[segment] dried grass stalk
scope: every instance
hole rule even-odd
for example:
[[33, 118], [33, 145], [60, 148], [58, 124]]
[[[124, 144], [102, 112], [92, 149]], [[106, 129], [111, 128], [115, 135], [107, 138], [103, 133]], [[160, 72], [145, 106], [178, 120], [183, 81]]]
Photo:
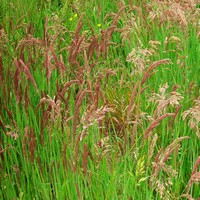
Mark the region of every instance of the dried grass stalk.
[[36, 148], [36, 141], [34, 131], [31, 127], [30, 130], [30, 137], [29, 135], [30, 139], [29, 137], [29, 143], [30, 157], [31, 162], [35, 161], [34, 160], [34, 155]]
[[88, 146], [86, 143], [84, 146], [84, 151], [82, 157], [82, 166], [84, 175], [86, 175], [87, 174], [88, 160], [89, 151]]
[[[105, 117], [106, 117], [106, 113], [113, 112], [114, 112], [113, 109], [110, 108], [106, 105], [103, 106], [99, 108], [100, 109], [95, 110], [94, 106], [89, 107], [83, 115], [81, 121], [82, 126], [83, 124], [83, 129], [81, 135], [82, 135], [81, 137], [81, 141], [83, 137], [83, 135], [85, 135], [87, 129], [94, 124], [97, 123], [100, 125]], [[99, 128], [103, 128], [101, 125]]]
[[4, 79], [4, 71], [3, 66], [2, 55], [0, 52], [0, 83], [1, 85]]
[[65, 94], [67, 89], [73, 84], [75, 83], [79, 83], [79, 80], [72, 80], [70, 81], [66, 83], [65, 83], [64, 87], [60, 93], [63, 97], [64, 95]]
[[73, 121], [73, 130], [72, 135], [73, 133], [73, 139], [75, 136], [76, 131], [79, 118], [80, 111], [80, 107], [82, 102], [85, 95], [90, 92], [89, 90], [85, 89], [83, 90], [78, 93], [77, 92], [76, 98], [74, 110]]
[[[163, 153], [163, 148], [160, 149], [153, 163], [152, 174], [150, 178], [150, 185], [151, 187], [155, 187], [156, 192], [159, 194], [162, 199], [170, 199], [170, 192], [172, 184], [171, 178], [169, 177], [173, 176], [175, 177], [177, 176], [177, 172], [170, 166], [166, 164], [166, 162], [174, 151], [174, 150], [179, 148], [180, 146], [180, 142], [185, 139], [190, 138], [188, 137], [182, 137], [180, 138], [179, 138], [174, 141], [169, 145], [166, 148]], [[165, 172], [167, 176], [167, 178], [163, 177], [161, 182], [159, 176], [161, 170]]]
[[199, 156], [196, 161], [194, 165], [194, 167], [192, 171], [190, 179], [187, 186], [187, 193], [188, 193], [193, 183], [199, 183], [200, 181], [200, 172], [197, 172], [198, 168], [198, 167], [200, 164], [200, 156]]
[[189, 123], [190, 128], [196, 131], [196, 134], [199, 139], [200, 137], [200, 130], [199, 126], [200, 122], [200, 97], [196, 100], [195, 101], [195, 105], [191, 108], [185, 111], [184, 112], [182, 115], [183, 119], [186, 120], [186, 118], [189, 118], [188, 125]]
[[96, 49], [97, 51], [98, 47], [98, 38], [94, 36], [90, 39], [92, 40], [88, 48], [88, 55], [89, 59], [92, 59], [93, 54], [94, 55]]
[[14, 90], [16, 98], [18, 103], [21, 102], [22, 98], [22, 92], [20, 86], [20, 75], [21, 73], [20, 64], [17, 60], [13, 61], [15, 62], [16, 70], [14, 76]]
[[196, 11], [195, 7], [198, 3], [198, 0], [183, 0], [185, 1], [179, 0], [169, 0], [165, 1], [155, 0], [154, 1], [150, 1], [147, 5], [149, 15], [148, 18], [152, 21], [157, 21], [157, 20], [161, 23], [158, 25], [168, 24], [170, 21], [170, 25], [171, 23], [175, 23], [185, 30], [187, 32], [187, 28], [188, 22], [195, 21], [198, 19], [194, 19], [197, 14], [198, 16], [198, 11]]
[[[196, 199], [192, 198], [192, 196], [188, 194], [182, 194], [181, 197], [186, 198], [189, 200], [194, 200]], [[197, 198], [197, 200], [198, 200], [198, 199]]]
[[167, 174], [172, 173], [175, 177], [176, 173], [170, 166], [167, 166], [167, 168], [165, 163], [170, 156], [174, 151], [175, 149], [179, 148], [180, 142], [184, 140], [190, 138], [187, 136], [183, 136], [185, 137], [181, 137], [172, 142], [171, 144], [167, 146], [164, 152], [162, 154], [163, 148], [160, 149], [155, 159], [155, 162], [153, 164], [152, 176], [154, 176], [154, 178], [158, 176], [160, 169], [163, 169]]
[[76, 191], [78, 196], [78, 200], [82, 200], [80, 191], [79, 186], [76, 182]]
[[143, 140], [147, 139], [150, 135], [152, 130], [158, 126], [159, 126], [160, 122], [164, 119], [170, 116], [172, 116], [175, 114], [171, 113], [167, 113], [163, 115], [158, 118], [152, 122], [148, 128], [146, 130], [144, 134]]
[[47, 96], [42, 98], [39, 103], [37, 107], [38, 110], [38, 107], [45, 103], [47, 103], [51, 106], [48, 108], [54, 108], [55, 113], [58, 115], [60, 113], [60, 109], [59, 102], [56, 102], [56, 100], [51, 98], [51, 97], [47, 95]]
[[22, 66], [25, 73], [28, 77], [28, 78], [33, 84], [37, 92], [38, 92], [38, 88], [36, 83], [30, 71], [30, 70], [20, 58], [19, 62]]
[[164, 59], [157, 61], [150, 65], [150, 66], [144, 75], [141, 82], [141, 87], [146, 81], [153, 73], [152, 71], [159, 66], [163, 64], [171, 64], [172, 63], [170, 59]]
[[155, 133], [151, 142], [148, 154], [148, 163], [150, 163], [150, 161], [153, 155], [155, 148], [158, 137], [157, 132], [156, 135]]
[[44, 179], [45, 177], [44, 172], [41, 161], [39, 157], [37, 157], [37, 161], [40, 171], [41, 174]]
[[103, 76], [101, 73], [98, 77], [95, 87], [94, 100], [94, 109], [97, 110], [98, 106], [99, 99], [99, 95], [100, 91], [101, 81], [103, 77]]
[[24, 135], [22, 141], [22, 152], [24, 157], [27, 158], [27, 152], [26, 141], [29, 137], [28, 128], [27, 126], [24, 130]]
[[44, 31], [44, 42], [46, 45], [47, 48], [49, 42], [47, 41], [49, 40], [48, 35], [48, 18], [47, 16], [45, 20]]
[[31, 102], [30, 103], [30, 99], [28, 95], [29, 90], [28, 92], [28, 86], [26, 86], [25, 91], [24, 98], [25, 104], [25, 108], [27, 115], [28, 113], [28, 108]]
[[172, 127], [176, 117], [177, 117], [178, 114], [181, 108], [181, 106], [178, 106], [176, 109], [176, 110], [173, 116], [172, 117], [171, 121], [169, 122], [169, 126]]
[[60, 61], [58, 59], [55, 52], [53, 47], [51, 46], [50, 45], [49, 50], [51, 51], [54, 61], [55, 59], [56, 67], [60, 70], [66, 70], [66, 68], [64, 64]]
[[127, 109], [127, 114], [129, 118], [131, 113], [131, 112], [133, 108], [135, 96], [136, 96], [136, 92], [139, 84], [138, 81], [135, 85], [132, 93], [131, 96], [129, 103], [129, 105]]
[[69, 50], [69, 55], [68, 59], [69, 63], [73, 64], [76, 63], [76, 58], [80, 49], [80, 46], [84, 40], [84, 36], [80, 36], [80, 32], [82, 28], [83, 24], [82, 19], [83, 16], [82, 15], [79, 19], [76, 29], [75, 33], [74, 38], [71, 43]]
[[76, 139], [75, 148], [75, 155], [74, 153], [75, 157], [75, 161], [79, 160], [78, 159], [79, 153], [79, 144], [81, 136], [80, 134], [79, 134]]
[[50, 60], [49, 50], [47, 49], [46, 48], [45, 57], [44, 65], [46, 69], [46, 75], [47, 83], [49, 83], [50, 78], [51, 74], [50, 65], [51, 58]]
[[18, 140], [16, 139], [20, 136], [14, 131], [8, 131], [10, 132], [6, 132], [6, 135], [11, 137], [15, 139], [13, 140]]
[[151, 101], [155, 101], [157, 103], [157, 107], [154, 112], [153, 117], [155, 118], [160, 116], [164, 113], [166, 113], [166, 110], [169, 106], [174, 107], [176, 108], [175, 114], [177, 115], [179, 110], [178, 110], [177, 106], [178, 107], [180, 106], [180, 102], [183, 98], [181, 94], [177, 92], [173, 91], [169, 94], [166, 92], [169, 87], [167, 83], [165, 84], [159, 88], [159, 93], [153, 93], [149, 100]]

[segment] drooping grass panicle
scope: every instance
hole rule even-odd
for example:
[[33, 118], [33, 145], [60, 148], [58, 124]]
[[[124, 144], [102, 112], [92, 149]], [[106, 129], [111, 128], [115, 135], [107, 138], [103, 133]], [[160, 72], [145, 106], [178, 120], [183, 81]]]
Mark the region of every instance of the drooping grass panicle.
[[75, 83], [79, 83], [81, 81], [77, 80], [70, 80], [69, 82], [65, 83], [65, 84], [61, 92], [59, 93], [63, 96], [64, 96], [68, 88]]
[[152, 130], [158, 126], [160, 125], [158, 124], [160, 124], [162, 120], [166, 118], [175, 115], [172, 113], [167, 113], [163, 115], [154, 120], [146, 130], [144, 134], [143, 140], [146, 140], [150, 135]]
[[15, 119], [14, 120], [14, 116], [12, 112], [13, 111], [8, 110], [8, 108], [4, 106], [3, 107], [4, 111], [6, 112], [13, 125], [15, 128], [16, 129], [18, 129], [17, 123]]
[[[180, 142], [184, 140], [190, 138], [186, 136], [187, 137], [181, 137], [172, 142], [171, 144], [166, 147], [164, 151], [163, 152], [163, 148], [161, 148], [156, 156], [155, 160], [152, 164], [152, 174], [150, 178], [150, 187], [154, 187], [156, 192], [160, 195], [161, 198], [166, 199], [170, 199], [170, 195], [172, 183], [171, 176], [176, 177], [177, 175], [177, 171], [172, 168], [173, 167], [169, 165], [168, 166], [166, 162], [170, 157], [173, 152], [180, 147]], [[162, 171], [166, 173], [167, 177], [166, 179], [163, 175], [163, 180], [160, 179], [159, 175]]]
[[71, 43], [69, 50], [69, 54], [68, 61], [72, 64], [76, 63], [76, 58], [78, 54], [80, 51], [80, 46], [84, 40], [85, 37], [83, 36], [84, 35], [80, 36], [80, 32], [82, 28], [83, 25], [82, 18], [84, 16], [80, 17], [75, 31], [74, 38]]
[[23, 68], [24, 73], [26, 74], [28, 78], [33, 84], [37, 92], [38, 92], [38, 88], [36, 83], [31, 73], [29, 67], [28, 69], [28, 65], [27, 67], [24, 62], [20, 59], [19, 62]]
[[143, 76], [141, 83], [141, 86], [145, 83], [148, 78], [154, 73], [153, 70], [159, 66], [163, 64], [171, 64], [171, 60], [167, 58], [168, 59], [164, 59], [157, 61], [150, 65], [150, 66]]
[[[175, 91], [172, 91], [176, 88], [172, 88], [172, 90], [169, 95], [167, 92], [167, 90], [169, 87], [167, 83], [160, 87], [158, 95], [157, 93], [153, 93], [150, 98], [150, 101], [155, 101], [157, 104], [157, 106], [154, 112], [153, 117], [155, 118], [162, 115], [162, 114], [166, 112], [168, 107], [176, 107], [174, 108], [178, 109], [176, 108], [180, 106], [180, 103], [183, 98], [181, 94]], [[177, 111], [176, 109], [175, 114]]]
[[200, 164], [200, 156], [199, 156], [196, 161], [195, 163], [191, 174], [190, 179], [187, 186], [187, 193], [188, 193], [193, 183], [200, 183], [200, 172], [197, 171]]
[[158, 134], [156, 134], [158, 133], [154, 134], [153, 138], [152, 138], [148, 153], [148, 164], [150, 164], [150, 161], [152, 157], [155, 150], [156, 143], [158, 139]]
[[50, 108], [53, 108], [56, 114], [59, 114], [60, 110], [59, 102], [56, 102], [56, 100], [51, 98], [51, 97], [47, 95], [47, 96], [42, 98], [40, 101], [40, 102], [37, 107], [37, 108], [42, 105], [42, 104], [47, 103], [50, 105]]
[[88, 134], [87, 132], [86, 132], [88, 128], [96, 123], [98, 124], [100, 131], [103, 127], [103, 121], [105, 118], [107, 113], [109, 113], [113, 112], [113, 109], [106, 105], [103, 106], [97, 109], [96, 110], [95, 105], [91, 105], [93, 106], [89, 106], [85, 113], [83, 115], [81, 119], [81, 123], [83, 127], [83, 129], [81, 133], [81, 137], [80, 139], [82, 140], [84, 136]]
[[184, 111], [182, 115], [184, 121], [185, 120], [187, 119], [185, 118], [189, 118], [188, 125], [189, 123], [190, 128], [196, 131], [196, 134], [199, 139], [200, 137], [200, 130], [199, 126], [200, 120], [200, 99], [199, 96], [197, 100], [195, 100], [195, 103], [193, 107], [188, 109], [189, 110]]
[[29, 144], [30, 156], [31, 163], [32, 162], [34, 162], [34, 159], [36, 147], [36, 141], [35, 134], [33, 128], [30, 128]]
[[20, 73], [21, 75], [20, 63], [16, 60], [14, 61], [16, 68], [16, 70], [14, 76], [14, 90], [16, 98], [18, 103], [21, 102], [22, 98], [22, 89], [20, 83]]
[[[174, 151], [175, 149], [179, 148], [180, 144], [180, 142], [184, 140], [189, 138], [188, 136], [184, 136], [182, 137], [181, 137], [175, 140], [165, 148], [164, 152], [163, 153], [163, 148], [160, 149], [155, 159], [155, 162], [154, 163], [152, 172], [153, 176], [157, 176], [160, 169], [160, 167], [163, 168], [166, 162]], [[164, 168], [164, 171], [168, 173], [169, 172], [174, 172], [170, 170], [168, 171], [166, 171], [166, 168]]]
[[88, 53], [87, 51], [88, 55], [88, 58], [91, 59], [92, 59], [92, 58], [94, 54], [96, 52], [94, 51], [98, 49], [98, 44], [99, 46], [98, 42], [98, 38], [94, 36], [93, 37], [92, 35], [90, 44], [88, 48]]
[[172, 127], [175, 120], [182, 106], [178, 106], [175, 111], [174, 115], [172, 117], [171, 121], [169, 122], [169, 126]]
[[66, 70], [66, 67], [58, 58], [53, 47], [51, 46], [50, 45], [49, 50], [51, 51], [54, 61], [55, 59], [56, 66], [58, 69], [62, 71], [62, 70]]

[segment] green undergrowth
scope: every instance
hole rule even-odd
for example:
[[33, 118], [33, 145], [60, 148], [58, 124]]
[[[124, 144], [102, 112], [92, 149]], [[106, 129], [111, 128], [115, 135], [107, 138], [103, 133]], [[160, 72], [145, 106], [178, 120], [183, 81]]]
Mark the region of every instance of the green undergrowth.
[[200, 195], [200, 170], [199, 166], [200, 162], [200, 95], [200, 45], [199, 6], [197, 1], [133, 1], [81, 1], [48, 0], [33, 1], [0, 1], [0, 140], [0, 199], [10, 200], [19, 199], [98, 199], [127, 199], [131, 200], [154, 199], [197, 199]]

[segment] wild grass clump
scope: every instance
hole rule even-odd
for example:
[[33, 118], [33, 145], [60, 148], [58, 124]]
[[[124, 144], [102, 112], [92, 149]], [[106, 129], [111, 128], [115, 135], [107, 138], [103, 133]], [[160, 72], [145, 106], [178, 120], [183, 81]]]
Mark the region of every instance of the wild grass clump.
[[200, 195], [200, 162], [199, 147], [200, 143], [199, 82], [200, 49], [199, 40], [200, 27], [199, 23], [200, 15], [198, 1], [120, 1], [115, 2], [77, 1], [61, 1], [42, 1], [36, 2], [4, 1], [0, 3], [0, 98], [0, 188], [0, 199], [187, 199], [198, 199]]

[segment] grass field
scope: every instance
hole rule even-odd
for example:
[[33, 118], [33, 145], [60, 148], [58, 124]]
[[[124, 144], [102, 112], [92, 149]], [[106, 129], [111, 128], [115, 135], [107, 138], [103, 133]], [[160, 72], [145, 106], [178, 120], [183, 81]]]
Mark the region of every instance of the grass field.
[[164, 1], [154, 0], [126, 0], [122, 1], [72, 0], [5, 0], [0, 2], [0, 200], [49, 200], [53, 199], [64, 200], [122, 200], [153, 200], [157, 199], [172, 200], [184, 199], [193, 200], [200, 198], [200, 14], [200, 2], [196, 0], [168, 0]]

